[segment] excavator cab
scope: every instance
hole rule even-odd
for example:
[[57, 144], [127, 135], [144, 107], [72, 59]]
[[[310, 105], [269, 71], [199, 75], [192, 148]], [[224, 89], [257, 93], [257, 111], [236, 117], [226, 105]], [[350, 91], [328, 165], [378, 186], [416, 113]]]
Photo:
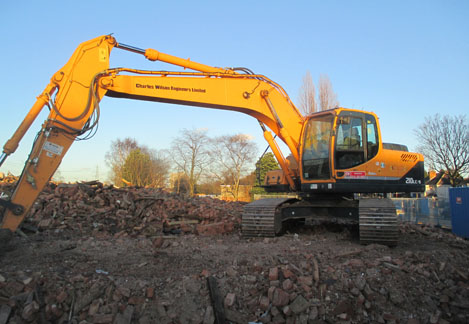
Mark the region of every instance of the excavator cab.
[[310, 115], [305, 123], [302, 136], [301, 155], [301, 160], [299, 173], [302, 192], [311, 193], [379, 193], [402, 192], [417, 192], [422, 191], [423, 181], [423, 161], [419, 161], [418, 155], [400, 149], [388, 149], [387, 145], [382, 143], [378, 119], [375, 114], [351, 109], [338, 108]]
[[357, 111], [341, 109], [336, 109], [313, 115], [306, 122], [303, 134], [302, 169], [302, 182], [318, 181], [331, 181], [336, 175], [336, 170], [344, 170], [356, 167], [373, 158], [378, 153], [379, 143], [378, 128], [375, 117], [371, 114]]

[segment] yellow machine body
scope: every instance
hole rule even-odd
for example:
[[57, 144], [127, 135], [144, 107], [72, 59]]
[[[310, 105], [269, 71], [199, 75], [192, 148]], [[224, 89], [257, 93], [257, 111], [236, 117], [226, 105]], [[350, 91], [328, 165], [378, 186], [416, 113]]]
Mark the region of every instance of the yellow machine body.
[[[378, 119], [373, 113], [341, 108], [305, 116], [300, 113], [281, 86], [262, 75], [257, 75], [246, 69], [217, 68], [172, 56], [151, 49], [143, 50], [119, 43], [111, 36], [102, 36], [80, 44], [66, 65], [52, 76], [51, 80], [11, 139], [5, 144], [0, 160], [0, 164], [15, 151], [21, 139], [43, 107], [48, 104], [51, 111], [40, 132], [14, 192], [8, 201], [1, 201], [4, 211], [1, 227], [14, 231], [20, 224], [36, 199], [57, 168], [76, 137], [92, 129], [99, 118], [99, 103], [103, 96], [160, 102], [236, 111], [250, 115], [258, 120], [264, 136], [281, 167], [281, 171], [276, 171], [275, 180], [271, 174], [266, 186], [270, 191], [289, 190], [307, 195], [317, 193], [349, 193], [402, 192], [423, 191], [423, 158], [420, 154], [386, 149], [382, 142]], [[144, 71], [124, 68], [114, 69], [109, 68], [109, 56], [115, 47], [144, 55], [149, 60], [157, 60], [189, 69], [194, 72]], [[289, 156], [285, 158], [273, 136], [272, 132], [289, 147]], [[359, 138], [354, 140], [350, 139], [352, 132], [358, 132]], [[320, 152], [320, 157], [313, 157]]]

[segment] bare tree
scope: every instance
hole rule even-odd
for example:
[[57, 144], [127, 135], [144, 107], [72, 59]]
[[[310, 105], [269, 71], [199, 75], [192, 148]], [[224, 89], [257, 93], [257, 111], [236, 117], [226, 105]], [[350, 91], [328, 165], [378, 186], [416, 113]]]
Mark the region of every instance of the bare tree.
[[319, 110], [322, 111], [334, 108], [339, 106], [339, 102], [335, 93], [334, 93], [332, 85], [328, 76], [323, 74], [319, 77], [319, 87], [318, 98], [316, 98], [316, 90], [309, 71], [308, 70], [303, 78], [303, 82], [300, 89], [299, 100], [299, 107], [302, 113], [306, 115], [313, 113], [318, 111], [318, 101], [319, 103]]
[[153, 149], [147, 149], [147, 154], [149, 155], [151, 163], [151, 181], [149, 185], [154, 188], [163, 188], [166, 186], [169, 174], [170, 164], [167, 157], [160, 151]]
[[469, 124], [465, 115], [457, 116], [441, 116], [437, 114], [433, 117], [426, 117], [425, 122], [418, 127], [415, 132], [419, 139], [420, 144], [417, 148], [425, 157], [431, 168], [435, 170], [443, 170], [447, 172], [452, 186], [457, 186], [463, 175], [469, 173]]
[[332, 85], [328, 76], [323, 74], [321, 74], [319, 80], [319, 96], [320, 110], [322, 111], [334, 108], [338, 106], [339, 106], [339, 101], [337, 99], [337, 95], [334, 93]]
[[303, 78], [303, 82], [300, 90], [299, 99], [299, 103], [300, 111], [305, 115], [311, 114], [317, 111], [317, 107], [316, 98], [315, 87], [311, 75], [308, 70]]
[[175, 172], [177, 173], [172, 173], [170, 177], [170, 187], [173, 191], [174, 192], [178, 194], [188, 194], [189, 192], [189, 181], [187, 175], [183, 172]]
[[184, 129], [180, 132], [180, 136], [173, 140], [171, 146], [171, 157], [178, 171], [184, 172], [187, 176], [189, 184], [189, 193], [191, 196], [194, 194], [196, 185], [207, 167], [209, 158], [208, 150], [209, 140], [206, 130], [198, 129], [189, 130]]
[[238, 200], [239, 192], [239, 187], [241, 178], [249, 173], [255, 159], [257, 152], [257, 146], [250, 140], [250, 136], [243, 134], [238, 134], [236, 135], [227, 135], [216, 138], [212, 141], [213, 149], [211, 150], [211, 154], [214, 165], [214, 175], [215, 175], [226, 184], [232, 185], [231, 195], [232, 193], [234, 200]]
[[[59, 183], [63, 183], [65, 179], [64, 178], [61, 172], [61, 168], [59, 167], [55, 172], [53, 176], [52, 177], [52, 181]], [[0, 181], [2, 178], [1, 173], [0, 175]]]

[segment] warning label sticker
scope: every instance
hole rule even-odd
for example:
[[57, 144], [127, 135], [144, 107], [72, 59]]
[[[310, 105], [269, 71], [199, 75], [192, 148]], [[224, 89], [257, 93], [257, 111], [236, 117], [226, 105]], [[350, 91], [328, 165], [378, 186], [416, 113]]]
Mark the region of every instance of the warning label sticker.
[[47, 141], [46, 141], [43, 147], [43, 149], [53, 154], [58, 155], [62, 155], [63, 150], [63, 146]]
[[360, 178], [365, 178], [366, 176], [366, 172], [364, 171], [349, 171], [345, 172], [345, 178], [351, 178], [355, 179]]

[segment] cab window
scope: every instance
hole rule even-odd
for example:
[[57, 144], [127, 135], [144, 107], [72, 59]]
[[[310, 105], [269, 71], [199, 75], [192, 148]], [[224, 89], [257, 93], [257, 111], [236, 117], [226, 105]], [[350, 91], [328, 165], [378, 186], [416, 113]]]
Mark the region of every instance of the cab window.
[[336, 144], [336, 165], [337, 169], [345, 169], [353, 167], [364, 162], [364, 152], [365, 154], [364, 143], [365, 140], [363, 132], [363, 119], [359, 116], [339, 116], [337, 121]]
[[370, 115], [366, 115], [366, 121], [367, 143], [367, 160], [369, 160], [376, 156], [378, 152], [379, 144], [379, 139], [377, 129], [376, 121], [374, 116]]

